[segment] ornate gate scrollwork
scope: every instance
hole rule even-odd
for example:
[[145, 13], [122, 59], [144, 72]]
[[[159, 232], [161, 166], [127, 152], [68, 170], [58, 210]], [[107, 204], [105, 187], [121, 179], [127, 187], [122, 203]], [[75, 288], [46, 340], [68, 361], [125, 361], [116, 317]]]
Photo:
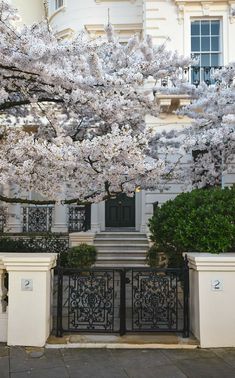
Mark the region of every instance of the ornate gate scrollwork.
[[142, 330], [142, 331], [159, 330], [163, 331], [166, 330], [177, 330], [178, 300], [178, 284], [177, 275], [173, 274], [162, 274], [152, 271], [132, 271], [132, 325], [133, 331]]
[[96, 268], [80, 270], [76, 269], [70, 269], [58, 267], [57, 273], [58, 285], [57, 308], [57, 335], [61, 337], [64, 331], [73, 332], [119, 332], [121, 336], [128, 332], [182, 332], [186, 338], [189, 334], [189, 314], [188, 310], [189, 290], [189, 273], [186, 258], [184, 268], [166, 269], [138, 268]]
[[113, 331], [113, 315], [114, 307], [113, 303], [114, 297], [114, 275], [112, 271], [94, 272], [86, 272], [74, 273], [69, 276], [69, 296], [68, 315], [69, 329], [90, 330], [96, 330]]

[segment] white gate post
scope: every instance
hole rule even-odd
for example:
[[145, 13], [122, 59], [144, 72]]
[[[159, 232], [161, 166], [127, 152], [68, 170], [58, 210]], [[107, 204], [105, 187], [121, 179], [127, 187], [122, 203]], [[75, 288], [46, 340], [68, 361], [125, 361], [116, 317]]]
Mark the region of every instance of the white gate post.
[[190, 306], [190, 330], [200, 342], [201, 348], [226, 347], [235, 347], [235, 302], [234, 298], [235, 278], [235, 253], [223, 253], [219, 254], [199, 253], [188, 253], [188, 257], [190, 272], [190, 294], [189, 298]]
[[33, 346], [40, 347], [44, 346], [50, 333], [51, 319], [51, 270], [56, 264], [56, 254], [28, 253], [9, 253], [2, 256], [3, 263], [9, 275], [9, 285], [8, 296], [9, 300], [8, 307], [8, 322], [7, 345]]

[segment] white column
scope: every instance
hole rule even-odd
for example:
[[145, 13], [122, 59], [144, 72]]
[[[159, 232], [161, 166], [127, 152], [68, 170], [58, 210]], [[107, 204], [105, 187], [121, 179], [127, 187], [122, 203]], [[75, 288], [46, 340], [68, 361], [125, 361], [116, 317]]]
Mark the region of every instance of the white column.
[[52, 229], [52, 232], [68, 232], [68, 216], [67, 211], [68, 213], [68, 209], [67, 205], [60, 205], [56, 204], [54, 208], [54, 218], [53, 216], [54, 221]]
[[[8, 206], [8, 214], [7, 219], [6, 230], [7, 232], [18, 233], [22, 232], [22, 213], [21, 204], [13, 203], [9, 203]], [[17, 187], [11, 186], [9, 183], [9, 185], [5, 187], [4, 192], [5, 195], [11, 197], [18, 196], [19, 192]]]
[[204, 253], [189, 253], [188, 256], [190, 272], [190, 327], [191, 331], [200, 342], [201, 348], [222, 347], [235, 347], [235, 303], [234, 299], [235, 277], [235, 253], [223, 253], [219, 255]]
[[100, 231], [99, 214], [99, 205], [97, 204], [92, 204], [91, 207], [91, 232], [98, 232]]
[[0, 258], [0, 342], [6, 342], [7, 340], [7, 328], [8, 318], [7, 309], [7, 305], [5, 301], [5, 298], [7, 291], [4, 285], [4, 278], [6, 271], [1, 260], [1, 256]]
[[140, 231], [142, 232], [146, 232], [146, 227], [147, 229], [146, 224], [146, 191], [144, 190], [142, 190], [141, 195], [142, 193], [141, 200], [141, 227]]
[[40, 347], [44, 346], [50, 333], [51, 293], [51, 270], [56, 264], [56, 254], [45, 254], [35, 253], [31, 254], [15, 253], [9, 253], [2, 256], [2, 260], [5, 267], [9, 274], [9, 286], [8, 295], [9, 299], [8, 310], [8, 322], [7, 345], [31, 346]]

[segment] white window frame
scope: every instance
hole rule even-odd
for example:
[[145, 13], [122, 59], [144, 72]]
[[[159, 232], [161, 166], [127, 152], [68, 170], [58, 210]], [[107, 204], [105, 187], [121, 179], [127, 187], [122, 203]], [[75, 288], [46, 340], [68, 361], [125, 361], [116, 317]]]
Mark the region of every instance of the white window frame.
[[[191, 18], [190, 21], [190, 41], [191, 51], [191, 55], [195, 54], [196, 55], [201, 54], [199, 55], [207, 54], [211, 54], [215, 53], [218, 54], [219, 58], [218, 66], [221, 66], [223, 63], [223, 53], [222, 34], [222, 30], [223, 26], [222, 19], [220, 18]], [[191, 40], [192, 35], [191, 32], [191, 26], [194, 21], [219, 21], [220, 25], [219, 44], [220, 49], [217, 51], [207, 50], [209, 51], [203, 51], [200, 47], [200, 50], [198, 51], [192, 51]], [[213, 65], [211, 63], [211, 58], [209, 66], [213, 67]], [[209, 34], [208, 37], [211, 37], [211, 34]], [[200, 66], [205, 66], [201, 64], [200, 64]], [[198, 35], [201, 37], [202, 34]]]
[[[223, 21], [222, 17], [190, 17], [190, 52], [191, 56], [195, 55], [211, 54], [215, 53], [218, 54], [219, 58], [218, 65], [215, 65], [217, 66], [211, 64], [211, 56], [210, 59], [210, 65], [208, 66], [204, 65], [199, 62], [198, 66], [199, 70], [195, 78], [195, 71], [191, 73], [191, 82], [192, 82], [196, 85], [204, 81], [205, 82], [209, 85], [214, 84], [213, 80], [211, 78], [213, 75], [213, 71], [214, 73], [213, 67], [218, 68], [216, 67], [221, 67], [223, 64], [224, 51], [223, 50]], [[194, 21], [219, 21], [220, 25], [219, 44], [220, 49], [217, 51], [213, 51], [209, 50], [207, 51], [203, 51], [200, 45], [200, 50], [198, 51], [192, 51], [191, 36], [192, 38], [191, 30], [191, 26]], [[207, 36], [211, 37], [211, 33]], [[200, 38], [202, 34], [200, 32]], [[208, 67], [208, 70], [205, 68]]]
[[61, 8], [65, 5], [65, 1], [63, 0], [54, 0], [54, 10], [56, 11]]

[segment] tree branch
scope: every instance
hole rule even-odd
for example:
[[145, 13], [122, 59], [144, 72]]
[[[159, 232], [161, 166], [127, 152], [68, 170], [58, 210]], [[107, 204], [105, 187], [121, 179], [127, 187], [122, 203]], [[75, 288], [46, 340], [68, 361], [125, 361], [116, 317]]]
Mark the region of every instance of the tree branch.
[[[0, 111], [10, 109], [19, 106], [28, 105], [32, 103], [28, 100], [22, 100], [20, 101], [12, 101], [6, 102], [0, 105]], [[63, 100], [61, 99], [56, 99], [42, 98], [37, 100], [38, 103], [45, 102], [62, 103], [63, 103]]]

